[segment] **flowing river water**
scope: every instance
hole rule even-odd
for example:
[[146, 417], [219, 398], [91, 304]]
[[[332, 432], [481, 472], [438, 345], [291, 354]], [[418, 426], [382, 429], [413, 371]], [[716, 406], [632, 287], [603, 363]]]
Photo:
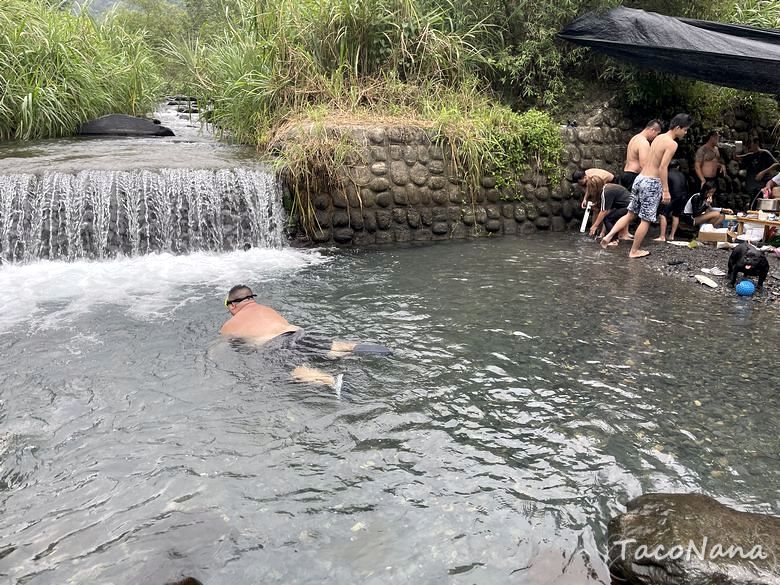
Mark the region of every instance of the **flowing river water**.
[[[365, 584], [609, 583], [605, 554], [606, 524], [632, 498], [648, 491], [701, 491], [743, 510], [780, 514], [777, 351], [780, 341], [776, 308], [737, 298], [720, 298], [612, 255], [573, 234], [540, 234], [534, 237], [493, 239], [404, 248], [355, 251], [269, 249], [176, 256], [161, 254], [101, 261], [39, 262], [3, 267], [0, 278], [0, 582], [36, 585], [161, 583], [189, 574], [207, 585], [360, 583]], [[332, 359], [261, 352], [220, 342], [216, 333], [228, 314], [221, 302], [228, 287], [242, 281], [293, 322], [334, 338], [373, 341], [391, 346], [394, 356]], [[291, 382], [289, 368], [311, 358], [323, 369], [346, 375], [342, 393]]]

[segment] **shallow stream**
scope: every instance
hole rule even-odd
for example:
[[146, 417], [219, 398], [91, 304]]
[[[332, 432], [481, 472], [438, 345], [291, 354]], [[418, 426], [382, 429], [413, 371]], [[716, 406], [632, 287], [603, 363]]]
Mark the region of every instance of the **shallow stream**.
[[[227, 254], [156, 255], [99, 262], [43, 262], [3, 267], [0, 277], [0, 582], [37, 585], [161, 583], [188, 574], [209, 585], [358, 583], [365, 584], [609, 583], [604, 554], [606, 523], [629, 499], [648, 491], [701, 491], [745, 510], [780, 514], [780, 442], [778, 430], [777, 309], [736, 298], [711, 298], [695, 287], [658, 275], [640, 262], [623, 261], [575, 235], [542, 234], [535, 237], [493, 239], [371, 251], [252, 250]], [[394, 356], [319, 360], [320, 368], [346, 374], [343, 394], [291, 382], [287, 373], [295, 360], [226, 345], [215, 334], [228, 315], [222, 303], [227, 287], [242, 281], [292, 321], [334, 338], [376, 341], [393, 347]]]

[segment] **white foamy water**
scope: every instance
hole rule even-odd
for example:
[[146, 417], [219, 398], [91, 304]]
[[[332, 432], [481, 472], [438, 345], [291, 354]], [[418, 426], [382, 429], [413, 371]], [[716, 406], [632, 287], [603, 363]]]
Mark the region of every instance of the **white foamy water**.
[[221, 254], [201, 252], [183, 256], [177, 256], [165, 253], [103, 261], [87, 261], [65, 262], [43, 261], [25, 265], [7, 265], [0, 269], [0, 332], [4, 333], [21, 324], [28, 323], [30, 332], [66, 326], [77, 316], [99, 310], [107, 304], [123, 307], [130, 316], [140, 319], [169, 318], [178, 307], [200, 299], [213, 291], [214, 297], [221, 297], [228, 286], [239, 282], [256, 283], [266, 280], [283, 278], [308, 267], [326, 263], [329, 259], [316, 251], [308, 250], [255, 248], [250, 250]]

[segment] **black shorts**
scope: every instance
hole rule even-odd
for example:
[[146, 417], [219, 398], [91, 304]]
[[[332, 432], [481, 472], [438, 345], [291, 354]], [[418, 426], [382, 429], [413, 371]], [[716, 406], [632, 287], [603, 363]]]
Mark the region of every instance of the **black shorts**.
[[630, 191], [632, 190], [633, 183], [636, 178], [640, 173], [624, 171], [620, 177], [620, 184], [625, 188]]

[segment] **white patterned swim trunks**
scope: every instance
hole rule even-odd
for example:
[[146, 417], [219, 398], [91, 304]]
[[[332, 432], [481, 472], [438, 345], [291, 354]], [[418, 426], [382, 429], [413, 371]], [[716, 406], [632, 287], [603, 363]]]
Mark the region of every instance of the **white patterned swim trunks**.
[[632, 187], [632, 197], [628, 206], [628, 210], [638, 215], [640, 219], [653, 223], [657, 222], [657, 212], [663, 196], [663, 190], [660, 178], [654, 177], [647, 177], [641, 174], [636, 177]]

